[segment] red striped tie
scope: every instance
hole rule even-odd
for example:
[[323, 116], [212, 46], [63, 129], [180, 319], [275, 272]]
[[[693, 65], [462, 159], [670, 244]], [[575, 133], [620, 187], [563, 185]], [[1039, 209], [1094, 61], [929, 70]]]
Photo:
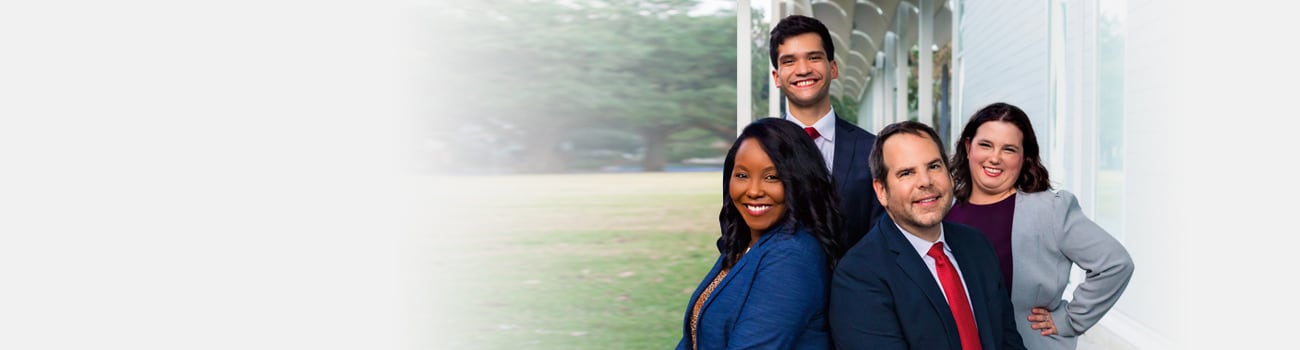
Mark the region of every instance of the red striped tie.
[[963, 350], [980, 350], [981, 346], [977, 327], [973, 317], [972, 310], [966, 295], [961, 278], [943, 251], [943, 242], [936, 242], [926, 254], [936, 259], [936, 269], [951, 312], [957, 326]]

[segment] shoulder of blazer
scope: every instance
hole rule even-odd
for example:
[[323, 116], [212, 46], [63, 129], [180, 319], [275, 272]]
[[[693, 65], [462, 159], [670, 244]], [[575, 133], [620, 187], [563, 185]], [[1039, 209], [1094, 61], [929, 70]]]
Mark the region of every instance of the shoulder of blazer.
[[1017, 190], [1018, 201], [1026, 201], [1044, 203], [1049, 203], [1057, 198], [1062, 197], [1063, 195], [1072, 197], [1074, 196], [1067, 191], [1063, 190], [1048, 190], [1037, 192], [1026, 192]]
[[1066, 212], [1069, 211], [1072, 205], [1077, 205], [1077, 199], [1071, 192], [1064, 190], [1048, 190], [1044, 191], [1029, 193], [1018, 190], [1015, 211], [1018, 213], [1027, 213], [1030, 215], [1048, 215], [1059, 216], [1062, 221]]
[[[1056, 251], [1061, 248], [1055, 244], [1065, 233], [1065, 223], [1070, 211], [1078, 206], [1075, 196], [1066, 190], [1047, 190], [1033, 193], [1017, 192], [1016, 206], [1014, 210], [1014, 219], [1015, 225], [1028, 225], [1019, 227], [1021, 234], [1030, 234], [1046, 236], [1051, 240], [1045, 248]], [[1013, 230], [1018, 229], [1014, 225]], [[1018, 233], [1013, 231], [1013, 235]]]
[[[841, 118], [837, 118], [836, 123], [836, 137], [845, 141], [840, 143], [837, 139], [836, 146], [837, 150], [841, 147], [850, 147], [855, 150], [849, 153], [862, 160], [851, 162], [863, 168], [869, 175], [868, 162], [865, 160], [868, 158], [876, 140], [876, 136], [858, 126], [848, 122]], [[836, 152], [836, 158], [840, 157], [840, 153]], [[871, 186], [867, 184], [868, 189]]]
[[991, 253], [995, 251], [990, 241], [981, 233], [976, 229], [970, 226], [959, 223], [947, 221], [943, 221], [944, 229], [946, 240], [951, 241], [955, 248], [957, 245], [970, 246], [981, 246], [980, 250], [985, 250]]
[[962, 235], [973, 234], [978, 234], [978, 230], [971, 226], [953, 221], [943, 220], [942, 223], [944, 226], [945, 233], [954, 232], [958, 232]]
[[845, 137], [853, 139], [859, 139], [868, 137], [872, 135], [860, 127], [845, 120], [837, 117], [836, 120], [836, 132], [838, 137]]
[[844, 266], [847, 262], [857, 261], [861, 263], [867, 261], [875, 261], [886, 258], [887, 252], [896, 254], [904, 249], [905, 239], [888, 215], [883, 215], [864, 236], [853, 246], [849, 248], [839, 262], [839, 266]]
[[773, 249], [792, 249], [800, 251], [817, 252], [823, 252], [819, 241], [813, 236], [811, 232], [801, 225], [791, 224], [783, 224], [782, 226], [762, 236], [751, 251], [765, 253]]

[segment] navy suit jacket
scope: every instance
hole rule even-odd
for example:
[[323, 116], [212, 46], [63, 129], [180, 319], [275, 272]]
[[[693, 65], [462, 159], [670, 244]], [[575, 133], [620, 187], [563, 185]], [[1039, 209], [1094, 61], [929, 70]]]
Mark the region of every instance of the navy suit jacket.
[[[698, 349], [830, 349], [826, 312], [830, 273], [827, 257], [819, 242], [806, 230], [787, 223], [763, 235], [732, 268], [707, 299], [701, 309], [697, 326]], [[702, 290], [708, 286], [721, 269], [721, 256], [692, 295], [687, 305], [687, 312], [683, 320], [683, 336], [676, 349], [691, 349], [690, 313]]]
[[844, 239], [842, 245], [846, 248], [854, 246], [872, 227], [885, 211], [877, 199], [872, 183], [873, 179], [869, 166], [869, 157], [875, 142], [876, 136], [840, 118], [836, 118], [835, 149], [832, 175], [839, 195], [841, 212], [844, 218], [841, 235]]
[[[961, 349], [960, 338], [947, 302], [938, 284], [920, 256], [887, 214], [877, 223], [872, 231], [840, 260], [833, 274], [829, 318], [835, 345], [841, 349]], [[944, 237], [960, 268], [971, 302], [983, 350], [1026, 349], [1017, 330], [1009, 297], [1002, 280], [995, 251], [983, 235], [971, 227], [955, 223], [943, 222]]]

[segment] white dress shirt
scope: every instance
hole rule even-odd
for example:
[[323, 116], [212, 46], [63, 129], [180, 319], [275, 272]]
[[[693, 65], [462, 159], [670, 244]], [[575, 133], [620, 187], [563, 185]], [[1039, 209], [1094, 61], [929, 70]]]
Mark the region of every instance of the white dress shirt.
[[[943, 285], [939, 278], [937, 271], [937, 263], [935, 259], [927, 254], [933, 245], [938, 242], [943, 242], [943, 251], [949, 261], [958, 272], [964, 290], [969, 304], [972, 309], [972, 315], [974, 315], [973, 302], [970, 297], [969, 290], [965, 283], [964, 275], [961, 271], [960, 265], [952, 253], [950, 245], [946, 243], [944, 233], [940, 224], [940, 234], [937, 242], [931, 242], [914, 235], [895, 223], [895, 224], [916, 250], [924, 262], [939, 288], [943, 292]], [[945, 300], [946, 302], [946, 292], [944, 292]]]
[[820, 135], [814, 142], [816, 144], [823, 156], [828, 169], [829, 170], [833, 169], [834, 152], [835, 126], [836, 116], [834, 110], [832, 109], [811, 126], [802, 123], [787, 112], [784, 119], [794, 122], [802, 128], [812, 127], [817, 130]]

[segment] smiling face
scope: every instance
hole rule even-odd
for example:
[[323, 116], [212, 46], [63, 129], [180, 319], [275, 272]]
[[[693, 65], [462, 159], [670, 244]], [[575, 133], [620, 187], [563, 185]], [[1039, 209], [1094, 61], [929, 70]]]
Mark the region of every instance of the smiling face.
[[978, 204], [990, 204], [1004, 199], [1016, 192], [1016, 185], [1021, 173], [1024, 160], [1023, 134], [1019, 128], [1012, 123], [1000, 121], [988, 121], [979, 126], [973, 138], [967, 140], [968, 162], [973, 185], [969, 201]]
[[815, 109], [825, 108], [828, 112], [830, 107], [829, 91], [831, 81], [838, 77], [838, 68], [832, 57], [828, 57], [819, 35], [811, 32], [786, 38], [777, 49], [778, 55], [775, 69], [772, 73], [775, 84], [786, 96], [792, 108]]
[[886, 172], [885, 177], [873, 179], [873, 183], [878, 199], [895, 222], [904, 229], [913, 234], [931, 241], [937, 240], [940, 232], [940, 224], [952, 205], [952, 181], [940, 150], [934, 141], [928, 137], [909, 133], [899, 133], [888, 138], [882, 145], [881, 155]]
[[743, 141], [737, 150], [729, 182], [729, 193], [732, 203], [741, 214], [745, 222], [755, 237], [765, 232], [786, 215], [787, 210], [784, 194], [784, 186], [774, 164], [757, 140], [751, 138]]

